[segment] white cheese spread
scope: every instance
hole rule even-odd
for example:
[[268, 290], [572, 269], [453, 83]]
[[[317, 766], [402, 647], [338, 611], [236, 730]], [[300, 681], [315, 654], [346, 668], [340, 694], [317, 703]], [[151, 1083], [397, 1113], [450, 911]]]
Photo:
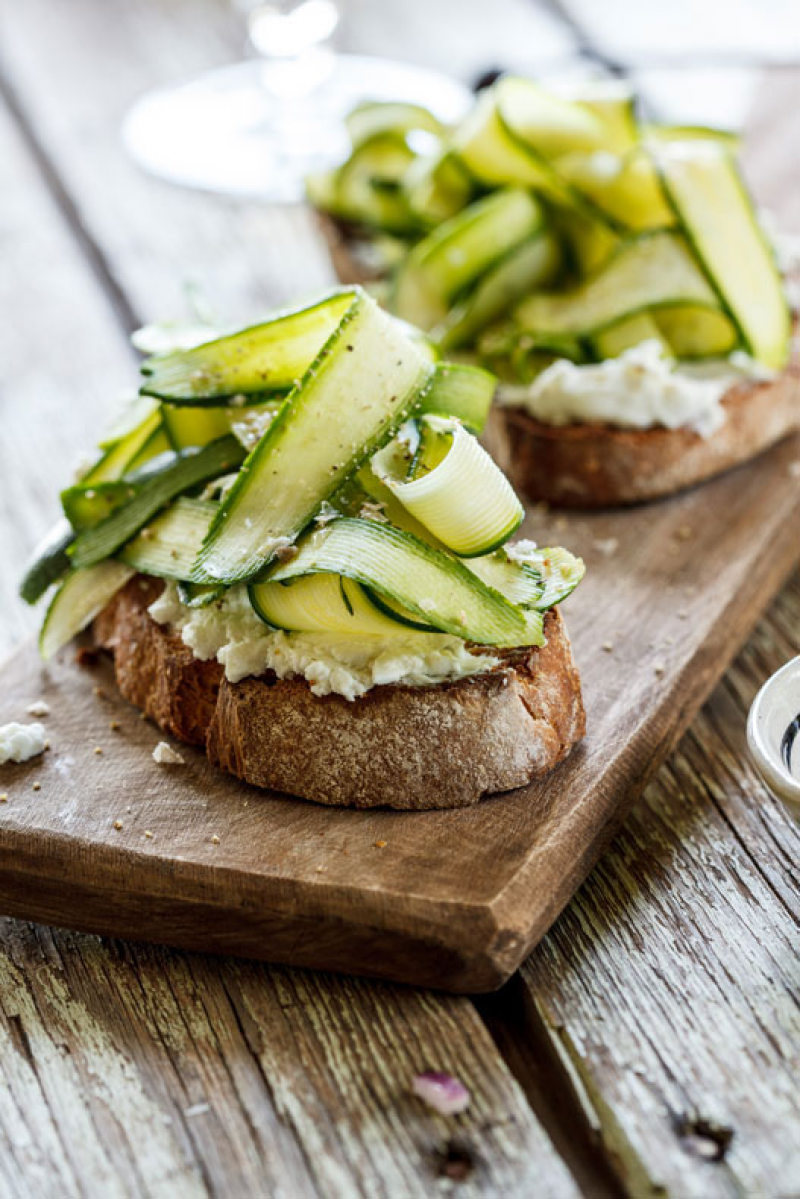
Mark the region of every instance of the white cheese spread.
[[376, 686], [395, 684], [430, 686], [486, 672], [499, 664], [500, 659], [489, 654], [470, 652], [460, 638], [445, 634], [401, 630], [392, 637], [273, 631], [252, 611], [245, 586], [233, 587], [221, 602], [193, 610], [180, 602], [175, 586], [169, 583], [160, 597], [149, 608], [150, 615], [158, 622], [172, 625], [199, 660], [218, 659], [231, 683], [272, 670], [280, 678], [303, 677], [315, 695], [339, 694], [352, 702]]
[[710, 435], [723, 424], [725, 416], [720, 400], [732, 385], [745, 379], [766, 380], [774, 377], [771, 372], [744, 354], [736, 352], [727, 359], [679, 365], [664, 356], [657, 340], [648, 340], [616, 357], [595, 364], [579, 365], [561, 358], [543, 371], [533, 383], [524, 387], [508, 386], [501, 388], [499, 400], [509, 406], [522, 407], [538, 420], [555, 426], [598, 422], [622, 428], [640, 429], [661, 426], [671, 429], [689, 427], [704, 436]]
[[0, 727], [0, 765], [12, 761], [18, 763], [24, 762], [42, 753], [45, 749], [46, 735], [44, 726], [40, 723], [23, 724], [16, 722], [11, 722]]
[[162, 765], [185, 765], [185, 760], [179, 752], [174, 749], [165, 741], [162, 741], [157, 744], [152, 753], [152, 757], [155, 762]]

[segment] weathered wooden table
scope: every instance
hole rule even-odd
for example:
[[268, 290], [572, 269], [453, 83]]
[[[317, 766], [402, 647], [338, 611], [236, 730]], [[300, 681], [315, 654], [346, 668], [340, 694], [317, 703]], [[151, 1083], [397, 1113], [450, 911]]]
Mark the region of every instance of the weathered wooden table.
[[[503, 1196], [800, 1196], [800, 828], [761, 786], [745, 754], [744, 715], [758, 684], [800, 645], [800, 580], [796, 576], [778, 598], [604, 859], [525, 967], [502, 992], [478, 1001], [108, 941], [5, 920], [0, 949], [0, 1196], [390, 1196]], [[140, 91], [239, 56], [241, 28], [229, 5], [208, 0], [70, 0], [0, 4], [0, 405], [0, 521], [5, 569], [0, 576], [0, 648], [7, 649], [31, 630], [34, 618], [15, 599], [16, 576], [27, 549], [55, 516], [55, 493], [79, 448], [95, 440], [96, 411], [133, 378], [126, 333], [144, 318], [183, 312], [183, 282], [195, 280], [225, 316], [243, 316], [323, 287], [331, 270], [308, 215], [181, 192], [143, 177], [123, 158], [117, 138], [120, 117]], [[761, 196], [782, 214], [786, 227], [800, 227], [795, 118], [797, 75], [776, 71], [762, 91], [752, 120], [749, 163]], [[409, 1092], [412, 1074], [427, 1067], [449, 1070], [470, 1085], [475, 1099], [465, 1116], [447, 1119], [427, 1113]], [[566, 26], [547, 43], [556, 56], [576, 34]], [[407, 42], [423, 32], [410, 21], [398, 32]], [[378, 28], [375, 13], [362, 4], [363, 27]], [[462, 55], [474, 54], [474, 41], [460, 38]]]

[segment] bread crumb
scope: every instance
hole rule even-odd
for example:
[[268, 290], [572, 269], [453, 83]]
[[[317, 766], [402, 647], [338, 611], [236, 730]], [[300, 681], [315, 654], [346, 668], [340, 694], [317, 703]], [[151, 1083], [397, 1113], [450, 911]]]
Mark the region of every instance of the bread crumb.
[[220, 839], [218, 835], [214, 834], [215, 835], [212, 835], [210, 839], [212, 844], [216, 844], [215, 845], [220, 843]]
[[113, 823], [113, 828], [117, 830], [121, 830], [123, 826], [121, 821], [116, 819]]
[[109, 729], [112, 731], [118, 731], [120, 728], [120, 724], [117, 720], [112, 720], [109, 724]]
[[8, 801], [8, 794], [7, 792], [3, 792], [1, 793], [0, 794], [0, 803], [4, 803]]
[[26, 710], [27, 714], [36, 717], [47, 717], [50, 713], [50, 707], [44, 700], [39, 700], [30, 704]]
[[678, 618], [681, 620], [685, 620], [689, 618], [689, 612], [685, 609], [680, 609], [677, 613]]
[[676, 535], [680, 540], [690, 540], [694, 535], [694, 531], [692, 527], [688, 525], [683, 525], [678, 528]]
[[662, 675], [665, 671], [666, 667], [664, 663], [660, 661], [655, 663], [653, 668], [656, 675]]
[[185, 765], [185, 759], [165, 741], [162, 741], [157, 744], [152, 753], [153, 760], [158, 764], [169, 765]]
[[606, 652], [611, 653], [614, 649], [614, 643], [610, 641], [605, 641], [602, 645], [602, 649]]
[[103, 750], [100, 746], [96, 746], [94, 749], [94, 754], [97, 755], [101, 755], [103, 754]]
[[152, 831], [150, 830], [145, 830], [144, 835], [145, 839], [152, 839], [154, 835]]
[[35, 791], [39, 791], [41, 788], [41, 783], [39, 782], [34, 782], [32, 785], [32, 789]]
[[324, 872], [326, 868], [325, 867], [324, 865], [318, 865], [316, 868], [316, 873], [320, 873]]
[[385, 848], [387, 844], [386, 840], [381, 839], [374, 842], [374, 847], [381, 849]]

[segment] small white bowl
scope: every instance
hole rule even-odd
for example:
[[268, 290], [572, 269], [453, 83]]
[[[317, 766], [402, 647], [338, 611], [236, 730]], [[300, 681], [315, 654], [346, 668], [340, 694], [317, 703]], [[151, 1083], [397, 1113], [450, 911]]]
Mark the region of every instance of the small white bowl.
[[800, 655], [790, 661], [769, 678], [759, 691], [750, 709], [747, 728], [747, 735], [750, 751], [756, 766], [770, 790], [800, 815]]

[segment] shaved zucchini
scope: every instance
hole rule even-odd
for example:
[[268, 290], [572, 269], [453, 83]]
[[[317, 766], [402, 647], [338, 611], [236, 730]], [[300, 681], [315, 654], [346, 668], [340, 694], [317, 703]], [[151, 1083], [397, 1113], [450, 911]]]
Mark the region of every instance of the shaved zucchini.
[[[167, 509], [153, 520], [117, 552], [117, 558], [141, 573], [179, 580], [187, 580], [211, 521], [218, 507], [214, 502], [180, 497]], [[216, 592], [219, 588], [210, 588]]]
[[66, 520], [61, 520], [49, 531], [36, 547], [26, 568], [19, 589], [20, 597], [29, 604], [35, 604], [49, 587], [63, 577], [70, 568], [70, 561], [67, 551], [75, 536], [73, 529]]
[[507, 75], [496, 85], [500, 112], [504, 121], [517, 137], [532, 147], [545, 158], [552, 160], [573, 152], [586, 152], [601, 148], [605, 144], [606, 136], [602, 121], [586, 106], [573, 103], [540, 86], [532, 80]]
[[367, 101], [359, 104], [346, 115], [345, 122], [349, 136], [354, 147], [372, 138], [375, 134], [389, 132], [397, 134], [406, 134], [412, 131], [425, 131], [438, 136], [443, 132], [443, 125], [429, 110], [419, 105], [402, 102], [390, 102]]
[[[487, 586], [455, 558], [440, 552], [409, 534], [388, 525], [364, 520], [341, 518], [305, 538], [293, 559], [272, 572], [268, 585], [309, 574], [328, 572], [351, 578], [383, 597], [401, 604], [413, 616], [441, 631], [481, 644], [507, 646], [541, 642], [526, 642], [529, 633], [523, 613], [497, 592]], [[252, 590], [257, 595], [260, 584], [255, 584]]]
[[224, 407], [194, 407], [166, 404], [162, 406], [164, 427], [173, 450], [178, 451], [191, 447], [204, 445], [225, 435], [231, 431], [231, 411], [236, 412], [241, 410]]
[[282, 313], [268, 321], [188, 350], [172, 352], [147, 359], [140, 368], [147, 379], [141, 393], [159, 397], [174, 404], [200, 405], [228, 400], [238, 395], [250, 395], [289, 390], [305, 372], [354, 302], [355, 291], [351, 289], [333, 293], [312, 306]]
[[81, 484], [65, 489], [61, 494], [61, 499], [63, 510], [73, 529], [78, 532], [97, 524], [117, 508], [133, 499], [136, 493], [136, 485], [130, 482], [119, 480], [88, 486]]
[[193, 581], [217, 580], [228, 583], [248, 580], [268, 566], [281, 548], [290, 545], [322, 506], [391, 434], [413, 405], [432, 368], [396, 324], [364, 293], [358, 290], [337, 329], [245, 463], [213, 522], [192, 574]]
[[630, 84], [620, 79], [591, 79], [566, 82], [555, 87], [556, 94], [564, 100], [588, 109], [602, 126], [602, 145], [604, 149], [617, 154], [623, 154], [635, 145], [640, 135], [636, 115], [636, 101], [635, 94]]
[[334, 211], [342, 216], [389, 231], [402, 232], [414, 229], [415, 223], [400, 185], [402, 178], [415, 157], [404, 136], [393, 131], [377, 132], [356, 146], [348, 160], [338, 171], [334, 185]]
[[649, 155], [637, 146], [622, 157], [604, 150], [590, 155], [574, 154], [559, 160], [559, 168], [570, 182], [591, 200], [617, 228], [639, 231], [675, 226], [675, 216], [663, 193], [659, 178]]
[[142, 450], [161, 429], [161, 415], [159, 407], [156, 403], [146, 413], [137, 425], [115, 442], [112, 442], [92, 468], [81, 477], [80, 484], [85, 487], [99, 483], [118, 480], [126, 473], [132, 463], [139, 457]]
[[560, 265], [561, 257], [557, 241], [547, 230], [541, 230], [529, 240], [515, 246], [483, 276], [472, 291], [452, 309], [444, 320], [433, 332], [443, 349], [449, 351], [469, 343], [488, 325], [511, 308], [527, 294], [552, 281]]
[[593, 340], [594, 347], [600, 359], [617, 357], [626, 350], [637, 346], [646, 341], [657, 341], [665, 355], [670, 356], [670, 346], [665, 339], [654, 316], [645, 311], [626, 318], [600, 331]]
[[473, 180], [462, 164], [457, 154], [449, 149], [437, 155], [427, 158], [420, 157], [411, 163], [403, 178], [401, 185], [410, 212], [425, 227], [433, 227], [453, 217], [469, 203], [474, 190]]
[[665, 339], [673, 355], [682, 359], [710, 358], [726, 357], [740, 344], [738, 331], [733, 323], [725, 313], [704, 308], [684, 307], [661, 308], [652, 314], [652, 319]]
[[422, 419], [424, 434], [420, 467], [411, 481], [403, 482], [394, 478], [383, 454], [373, 458], [373, 469], [404, 507], [442, 543], [461, 557], [471, 557], [485, 554], [505, 543], [519, 526], [524, 516], [524, 510], [510, 483], [476, 439], [456, 421], [434, 417]]
[[541, 337], [591, 336], [627, 317], [646, 309], [687, 304], [717, 309], [720, 304], [681, 236], [668, 231], [637, 236], [625, 242], [600, 271], [570, 291], [532, 296], [518, 305], [515, 316], [521, 327]]
[[542, 225], [543, 215], [540, 205], [526, 192], [518, 188], [507, 188], [476, 202], [451, 220], [446, 222], [415, 246], [399, 270], [390, 302], [394, 313], [426, 330], [433, 329], [445, 320], [453, 300], [488, 268], [516, 246], [533, 235]]
[[367, 598], [359, 584], [334, 574], [320, 573], [297, 578], [288, 583], [275, 582], [252, 585], [249, 590], [252, 606], [261, 619], [273, 628], [291, 631], [333, 633], [363, 636], [396, 636], [401, 630], [398, 620], [379, 608]]
[[70, 573], [53, 598], [46, 614], [39, 638], [39, 647], [42, 658], [47, 660], [87, 626], [97, 616], [116, 593], [135, 573], [131, 568], [119, 562], [111, 560], [100, 562], [86, 570], [75, 570]]
[[[229, 435], [195, 452], [187, 451], [141, 481], [132, 500], [117, 509], [97, 524], [82, 531], [68, 551], [75, 568], [85, 568], [111, 556], [172, 499], [190, 488], [224, 474], [239, 465], [246, 454], [235, 437]], [[210, 581], [205, 579], [195, 579], [201, 582]]]
[[667, 194], [694, 250], [750, 353], [770, 368], [781, 369], [788, 359], [791, 324], [789, 309], [773, 253], [758, 222], [743, 183], [730, 154], [719, 143], [697, 140], [667, 143], [652, 151]]
[[428, 413], [458, 418], [471, 432], [478, 434], [483, 431], [497, 384], [496, 378], [484, 369], [468, 365], [445, 362], [437, 363], [429, 380], [419, 397], [414, 413]]

